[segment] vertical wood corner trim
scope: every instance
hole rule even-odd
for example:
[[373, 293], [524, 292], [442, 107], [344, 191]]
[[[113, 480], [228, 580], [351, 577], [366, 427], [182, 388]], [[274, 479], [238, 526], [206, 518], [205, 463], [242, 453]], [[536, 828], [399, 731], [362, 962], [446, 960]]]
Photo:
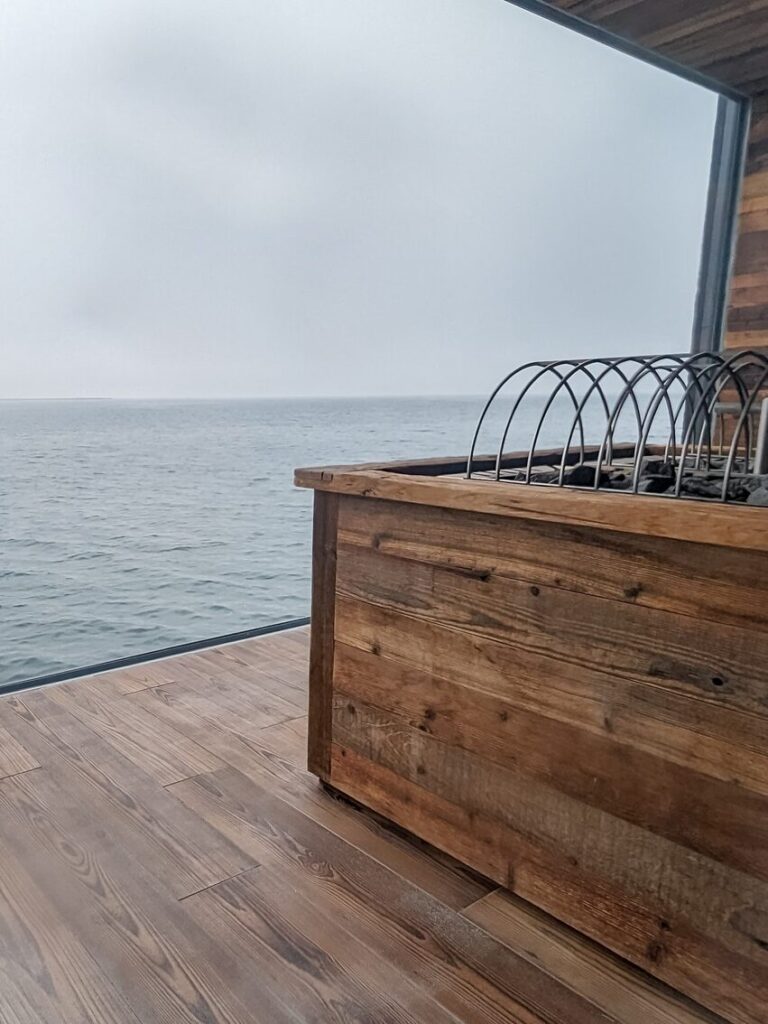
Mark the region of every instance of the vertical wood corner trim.
[[309, 708], [308, 769], [324, 781], [330, 776], [332, 712], [332, 686], [334, 642], [338, 506], [338, 494], [316, 491], [314, 497], [314, 514], [312, 560], [312, 597], [309, 687]]

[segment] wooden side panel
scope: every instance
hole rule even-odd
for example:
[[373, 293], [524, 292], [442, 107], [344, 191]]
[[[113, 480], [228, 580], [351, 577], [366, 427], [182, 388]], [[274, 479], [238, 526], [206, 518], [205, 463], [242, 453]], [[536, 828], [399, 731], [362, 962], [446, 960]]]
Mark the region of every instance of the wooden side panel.
[[404, 504], [342, 496], [339, 507], [330, 782], [738, 1024], [760, 1024], [768, 998], [768, 628], [765, 587], [768, 570], [753, 553]]
[[337, 542], [338, 495], [317, 491], [314, 496], [313, 548], [312, 557], [312, 592], [309, 693], [308, 769], [324, 780], [329, 779], [330, 759], [335, 602]]
[[729, 348], [768, 348], [768, 92], [754, 101], [739, 221], [739, 231], [731, 290], [726, 343]]

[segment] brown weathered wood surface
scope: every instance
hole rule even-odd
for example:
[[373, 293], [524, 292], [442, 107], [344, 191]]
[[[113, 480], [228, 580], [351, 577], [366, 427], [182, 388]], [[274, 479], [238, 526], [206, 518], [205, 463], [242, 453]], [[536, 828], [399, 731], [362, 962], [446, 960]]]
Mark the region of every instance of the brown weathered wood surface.
[[587, 21], [621, 38], [661, 55], [685, 68], [702, 73], [715, 81], [749, 95], [765, 91], [768, 86], [768, 0], [544, 0], [545, 4]]
[[768, 348], [768, 92], [754, 99], [739, 218], [739, 232], [732, 276], [726, 338], [726, 346], [730, 348]]
[[401, 471], [394, 472], [385, 464], [361, 468], [357, 466], [296, 469], [294, 478], [296, 486], [343, 495], [352, 495], [404, 502], [596, 529], [763, 552], [768, 552], [768, 532], [764, 528], [764, 510], [756, 507], [670, 499], [648, 495], [637, 496], [621, 492], [596, 492], [566, 488], [505, 485], [486, 480], [422, 476]]
[[373, 815], [326, 792], [305, 769], [308, 633], [299, 629], [0, 699], [0, 974], [0, 1020], [5, 1024], [331, 1024], [713, 1024], [715, 1018], [549, 918], [495, 892], [495, 885]]
[[314, 726], [309, 736], [308, 757], [309, 769], [323, 779], [327, 779], [330, 768], [331, 714], [334, 632], [338, 496], [318, 491], [314, 496], [312, 575], [312, 601], [314, 624], [311, 642], [310, 668], [309, 710]]
[[[379, 500], [370, 489], [340, 495], [335, 563], [332, 784], [739, 1024], [762, 1024], [768, 991], [768, 567], [766, 553], [718, 543], [720, 523], [706, 544], [529, 516], [488, 515], [472, 509], [434, 507], [415, 501]], [[438, 493], [417, 479], [416, 490]]]

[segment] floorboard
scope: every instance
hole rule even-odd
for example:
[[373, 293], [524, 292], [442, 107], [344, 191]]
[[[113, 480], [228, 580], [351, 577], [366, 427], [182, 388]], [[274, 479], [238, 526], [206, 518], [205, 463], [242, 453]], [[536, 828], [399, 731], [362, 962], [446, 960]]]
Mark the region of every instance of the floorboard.
[[301, 628], [0, 698], [0, 1024], [476, 1024], [713, 1024], [716, 1019], [398, 828], [320, 786], [304, 769], [307, 736], [306, 697], [308, 630]]

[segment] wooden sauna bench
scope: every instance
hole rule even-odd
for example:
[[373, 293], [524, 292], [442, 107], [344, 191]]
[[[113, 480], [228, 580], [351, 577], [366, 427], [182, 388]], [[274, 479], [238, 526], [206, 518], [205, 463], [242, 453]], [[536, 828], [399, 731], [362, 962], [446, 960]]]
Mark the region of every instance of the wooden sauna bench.
[[531, 486], [461, 478], [462, 459], [298, 470], [296, 483], [315, 490], [309, 766], [325, 783], [382, 814], [736, 1024], [767, 1024], [768, 1011], [768, 520], [763, 509], [641, 495]]

